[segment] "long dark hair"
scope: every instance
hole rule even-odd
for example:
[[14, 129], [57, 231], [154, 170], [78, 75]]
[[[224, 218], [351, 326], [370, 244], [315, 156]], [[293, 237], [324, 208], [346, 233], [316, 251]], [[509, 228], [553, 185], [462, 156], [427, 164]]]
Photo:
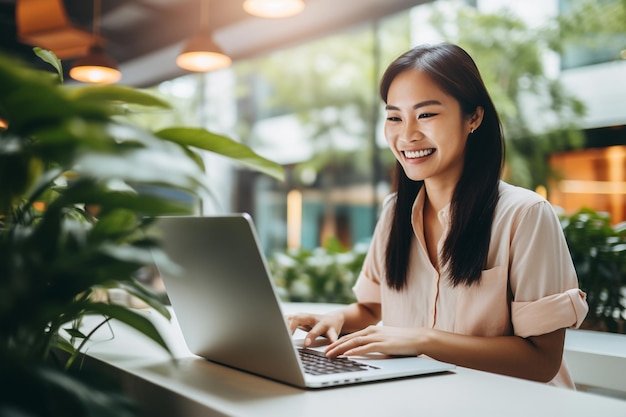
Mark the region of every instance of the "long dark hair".
[[[442, 263], [448, 270], [453, 285], [464, 284], [468, 286], [479, 281], [487, 260], [493, 216], [499, 195], [498, 187], [504, 160], [504, 141], [500, 120], [475, 63], [468, 53], [457, 45], [444, 43], [435, 45], [422, 45], [409, 50], [392, 62], [383, 75], [380, 86], [381, 99], [386, 103], [390, 85], [397, 75], [406, 71], [423, 71], [443, 90], [458, 101], [464, 115], [472, 115], [480, 105], [484, 110], [482, 123], [471, 135], [466, 145], [463, 171], [454, 191], [451, 203], [451, 226], [441, 254]], [[424, 181], [413, 181], [407, 177], [401, 165], [397, 161], [394, 180], [397, 195], [391, 230], [386, 252], [387, 285], [397, 290], [403, 289], [407, 281], [408, 263], [413, 233], [411, 222], [412, 206]]]

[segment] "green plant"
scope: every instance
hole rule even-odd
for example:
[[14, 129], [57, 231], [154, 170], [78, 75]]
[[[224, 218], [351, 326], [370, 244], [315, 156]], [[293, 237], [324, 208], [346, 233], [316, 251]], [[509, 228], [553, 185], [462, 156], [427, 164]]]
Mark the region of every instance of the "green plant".
[[[168, 104], [140, 90], [122, 86], [63, 86], [61, 64], [52, 53], [36, 48], [36, 53], [56, 68], [58, 74], [30, 69], [6, 56], [0, 56], [0, 119], [6, 127], [0, 128], [0, 374], [8, 383], [0, 392], [0, 414], [27, 416], [86, 415], [132, 415], [135, 411], [126, 398], [106, 388], [91, 389], [84, 375], [78, 380], [73, 364], [90, 335], [82, 333], [81, 318], [88, 314], [102, 315], [102, 326], [112, 319], [121, 321], [168, 349], [153, 323], [135, 309], [94, 298], [95, 292], [118, 288], [125, 290], [168, 318], [169, 313], [156, 294], [140, 284], [134, 274], [141, 268], [152, 264], [152, 256], [165, 256], [159, 249], [159, 239], [149, 230], [155, 216], [193, 213], [193, 200], [210, 194], [210, 182], [204, 174], [200, 150], [207, 150], [235, 159], [248, 166], [280, 179], [283, 174], [280, 166], [257, 155], [248, 148], [228, 138], [201, 129], [178, 127], [152, 132], [133, 125], [124, 115], [148, 108], [168, 109]], [[184, 196], [188, 199], [175, 199], [172, 195]]]
[[330, 239], [324, 247], [319, 247], [312, 250], [300, 249], [274, 253], [268, 262], [281, 297], [284, 301], [309, 302], [348, 303], [355, 301], [352, 288], [361, 269], [366, 253], [368, 245], [356, 245], [353, 249], [345, 250], [337, 240]]
[[586, 327], [613, 332], [624, 332], [624, 314], [626, 310], [626, 223], [622, 223], [612, 226], [609, 215], [589, 209], [584, 208], [569, 216], [561, 216], [561, 223], [567, 240], [577, 273], [580, 287], [587, 295], [589, 310], [585, 325]]

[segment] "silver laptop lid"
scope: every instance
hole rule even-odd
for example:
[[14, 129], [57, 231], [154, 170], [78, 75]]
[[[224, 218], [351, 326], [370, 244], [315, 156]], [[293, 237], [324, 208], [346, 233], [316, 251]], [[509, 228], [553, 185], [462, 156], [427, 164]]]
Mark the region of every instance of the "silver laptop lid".
[[279, 300], [269, 275], [269, 271], [262, 253], [251, 217], [245, 213], [224, 216], [210, 217], [166, 217], [158, 219], [156, 225], [162, 236], [162, 247], [171, 259], [182, 269], [181, 273], [171, 276], [157, 264], [189, 350], [209, 360], [298, 386], [304, 386], [304, 378], [290, 334], [279, 305]]

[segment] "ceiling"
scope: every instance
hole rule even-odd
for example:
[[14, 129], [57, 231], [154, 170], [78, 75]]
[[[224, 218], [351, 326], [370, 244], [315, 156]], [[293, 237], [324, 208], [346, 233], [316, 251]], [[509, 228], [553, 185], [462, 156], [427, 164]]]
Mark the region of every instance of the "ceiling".
[[[175, 65], [175, 59], [186, 39], [193, 35], [200, 26], [200, 0], [102, 0], [100, 34], [106, 39], [105, 50], [118, 63], [123, 75], [121, 83], [139, 87], [148, 86], [186, 73]], [[251, 16], [242, 10], [242, 0], [211, 0], [209, 8], [209, 23], [214, 32], [214, 40], [235, 60], [250, 57], [275, 49], [295, 44], [406, 9], [421, 3], [426, 0], [307, 0], [304, 12], [292, 17], [281, 19], [264, 19]], [[23, 59], [35, 66], [46, 68], [32, 52], [32, 46], [17, 41], [15, 17], [16, 0], [0, 0], [0, 49]], [[63, 0], [68, 17], [72, 24], [89, 32], [92, 30], [93, 4], [90, 0]], [[63, 61], [66, 72], [71, 64], [71, 59]]]

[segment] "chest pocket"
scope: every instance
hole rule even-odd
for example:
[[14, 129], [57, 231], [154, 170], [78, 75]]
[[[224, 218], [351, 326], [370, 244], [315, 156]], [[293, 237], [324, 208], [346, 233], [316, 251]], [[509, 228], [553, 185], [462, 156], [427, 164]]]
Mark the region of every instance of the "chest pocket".
[[468, 287], [462, 285], [457, 287], [457, 297], [454, 332], [462, 334], [480, 336], [492, 336], [509, 335], [513, 332], [510, 317], [510, 299], [508, 285], [507, 267], [499, 266], [482, 272], [479, 284]]

